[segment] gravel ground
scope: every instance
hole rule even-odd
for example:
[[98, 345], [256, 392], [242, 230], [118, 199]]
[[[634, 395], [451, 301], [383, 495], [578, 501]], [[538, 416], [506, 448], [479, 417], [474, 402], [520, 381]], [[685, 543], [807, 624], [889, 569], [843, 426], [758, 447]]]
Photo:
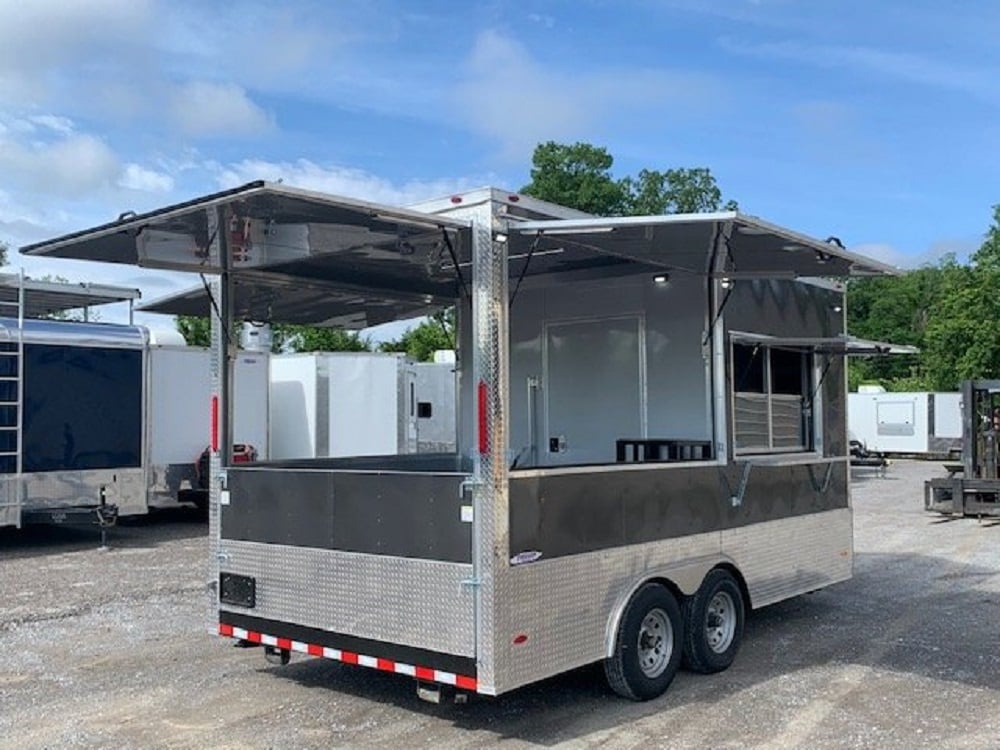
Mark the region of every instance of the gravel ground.
[[855, 476], [856, 574], [854, 580], [753, 613], [748, 620], [743, 648], [733, 668], [714, 677], [681, 673], [663, 698], [639, 705], [611, 696], [598, 667], [579, 670], [496, 699], [477, 698], [466, 705], [435, 706], [419, 702], [409, 679], [327, 661], [294, 657], [288, 668], [268, 666], [259, 649], [239, 649], [207, 632], [208, 603], [203, 584], [207, 546], [205, 525], [191, 512], [165, 512], [115, 529], [109, 550], [99, 550], [94, 530], [55, 528], [0, 533], [0, 748], [255, 748], [544, 746], [628, 748], [1000, 748], [1000, 526], [968, 519], [943, 521], [922, 511], [922, 480], [941, 471], [938, 463], [897, 462], [884, 478]]

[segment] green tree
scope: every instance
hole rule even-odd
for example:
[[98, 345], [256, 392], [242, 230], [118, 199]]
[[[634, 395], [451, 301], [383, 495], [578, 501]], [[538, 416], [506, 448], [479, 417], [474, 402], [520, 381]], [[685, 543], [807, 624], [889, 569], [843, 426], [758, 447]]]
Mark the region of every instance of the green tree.
[[187, 345], [192, 346], [206, 347], [210, 346], [211, 340], [211, 330], [210, 319], [206, 317], [188, 316], [176, 316], [175, 324], [177, 329], [183, 336]]
[[277, 334], [275, 338], [275, 345], [286, 346], [296, 352], [332, 351], [363, 352], [372, 350], [370, 339], [361, 336], [358, 332], [334, 328], [302, 326], [288, 326], [284, 336], [284, 340], [279, 344]]
[[663, 171], [643, 169], [634, 177], [614, 178], [611, 171], [614, 161], [607, 149], [584, 143], [565, 145], [550, 141], [536, 146], [532, 159], [531, 182], [521, 190], [528, 195], [594, 214], [607, 216], [702, 212], [737, 208], [734, 201], [723, 203], [721, 191], [708, 167], [674, 168]]
[[[272, 339], [272, 352], [292, 351], [299, 352], [328, 351], [371, 351], [371, 342], [357, 333], [338, 329], [275, 323], [271, 327]], [[211, 321], [208, 317], [185, 316], [176, 316], [176, 329], [183, 335], [186, 343], [190, 346], [209, 347], [211, 339]], [[239, 336], [238, 329], [233, 335]]]
[[[851, 334], [862, 338], [915, 346], [923, 352], [926, 345], [926, 334], [933, 310], [945, 292], [948, 279], [962, 271], [954, 256], [947, 256], [936, 265], [928, 265], [899, 277], [869, 277], [853, 279], [848, 283], [847, 299], [848, 329]], [[852, 360], [850, 364], [850, 386], [853, 390], [861, 383], [876, 382], [891, 390], [922, 390], [928, 388], [920, 355], [879, 357]]]
[[522, 188], [521, 192], [537, 198], [598, 215], [621, 215], [627, 212], [628, 194], [624, 185], [611, 176], [613, 157], [605, 148], [583, 143], [568, 145], [550, 141], [537, 145], [532, 156], [531, 182]]
[[927, 329], [923, 365], [929, 381], [934, 389], [953, 389], [965, 378], [1000, 378], [1000, 206], [994, 206], [991, 225], [980, 248], [972, 255], [969, 265], [948, 277], [939, 299], [932, 309]]
[[696, 168], [678, 168], [661, 171], [642, 169], [635, 178], [625, 177], [622, 182], [628, 194], [629, 214], [644, 215], [712, 212], [720, 209], [735, 210], [737, 206], [734, 201], [728, 201], [723, 205], [721, 192], [709, 168], [700, 167]]
[[399, 338], [382, 344], [379, 349], [384, 352], [403, 352], [416, 361], [431, 361], [436, 350], [455, 348], [455, 317], [453, 307], [430, 317], [407, 331]]

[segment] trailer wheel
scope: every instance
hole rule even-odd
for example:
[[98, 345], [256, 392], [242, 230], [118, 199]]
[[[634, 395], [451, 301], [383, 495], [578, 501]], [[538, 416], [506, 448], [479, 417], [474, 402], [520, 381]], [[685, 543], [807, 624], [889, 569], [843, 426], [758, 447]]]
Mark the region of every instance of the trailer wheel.
[[610, 688], [623, 697], [638, 701], [649, 700], [662, 694], [673, 680], [680, 666], [683, 637], [683, 616], [674, 595], [662, 585], [649, 583], [641, 587], [632, 597], [623, 613], [616, 637], [614, 654], [603, 663]]
[[744, 603], [740, 587], [733, 575], [724, 569], [716, 568], [707, 575], [696, 593], [685, 602], [684, 610], [685, 630], [683, 657], [685, 667], [699, 673], [713, 673], [723, 671], [733, 663], [741, 642], [745, 617]]

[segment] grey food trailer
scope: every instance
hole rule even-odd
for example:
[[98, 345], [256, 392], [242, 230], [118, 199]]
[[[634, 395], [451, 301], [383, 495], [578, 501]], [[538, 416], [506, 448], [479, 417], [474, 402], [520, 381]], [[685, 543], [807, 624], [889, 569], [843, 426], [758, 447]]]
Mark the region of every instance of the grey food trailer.
[[[853, 558], [847, 438], [843, 288], [831, 282], [804, 283], [802, 278], [894, 273], [888, 266], [739, 213], [623, 218], [565, 218], [564, 209], [492, 189], [444, 200], [442, 215], [399, 209], [263, 183], [253, 184], [25, 248], [29, 254], [89, 259], [218, 274], [215, 364], [220, 411], [212, 461], [212, 604], [219, 634], [263, 645], [273, 658], [300, 652], [408, 675], [420, 683], [496, 695], [587, 663], [603, 661], [612, 688], [629, 698], [646, 699], [665, 691], [682, 660], [699, 672], [728, 667], [741, 641], [744, 612], [850, 578]], [[431, 313], [455, 305], [458, 324], [458, 449], [456, 453], [270, 462], [238, 467], [229, 460], [231, 335], [236, 318], [362, 326]]]
[[983, 517], [1000, 517], [1000, 380], [969, 380], [962, 383], [961, 409], [963, 438], [961, 464], [948, 467], [950, 476], [934, 478], [925, 482], [924, 504], [927, 511], [948, 515]]

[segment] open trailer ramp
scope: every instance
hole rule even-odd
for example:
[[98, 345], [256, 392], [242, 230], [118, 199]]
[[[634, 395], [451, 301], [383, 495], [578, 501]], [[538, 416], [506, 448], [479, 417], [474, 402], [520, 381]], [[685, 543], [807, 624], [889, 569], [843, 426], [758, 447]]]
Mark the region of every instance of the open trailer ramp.
[[[293, 650], [412, 675], [425, 684], [441, 683], [495, 695], [592, 661], [603, 661], [612, 688], [630, 698], [649, 699], [667, 688], [682, 660], [703, 673], [727, 668], [738, 651], [745, 611], [849, 578], [853, 557], [846, 421], [844, 288], [831, 279], [895, 270], [826, 242], [735, 213], [599, 219], [494, 190], [450, 197], [422, 213], [256, 183], [27, 248], [32, 254], [84, 257], [216, 275], [213, 378], [218, 408], [212, 462], [213, 607], [220, 634], [264, 644], [281, 661]], [[433, 312], [453, 305], [458, 320], [457, 452], [449, 456], [367, 457], [234, 467], [230, 455], [232, 329], [238, 318], [357, 326]]]

